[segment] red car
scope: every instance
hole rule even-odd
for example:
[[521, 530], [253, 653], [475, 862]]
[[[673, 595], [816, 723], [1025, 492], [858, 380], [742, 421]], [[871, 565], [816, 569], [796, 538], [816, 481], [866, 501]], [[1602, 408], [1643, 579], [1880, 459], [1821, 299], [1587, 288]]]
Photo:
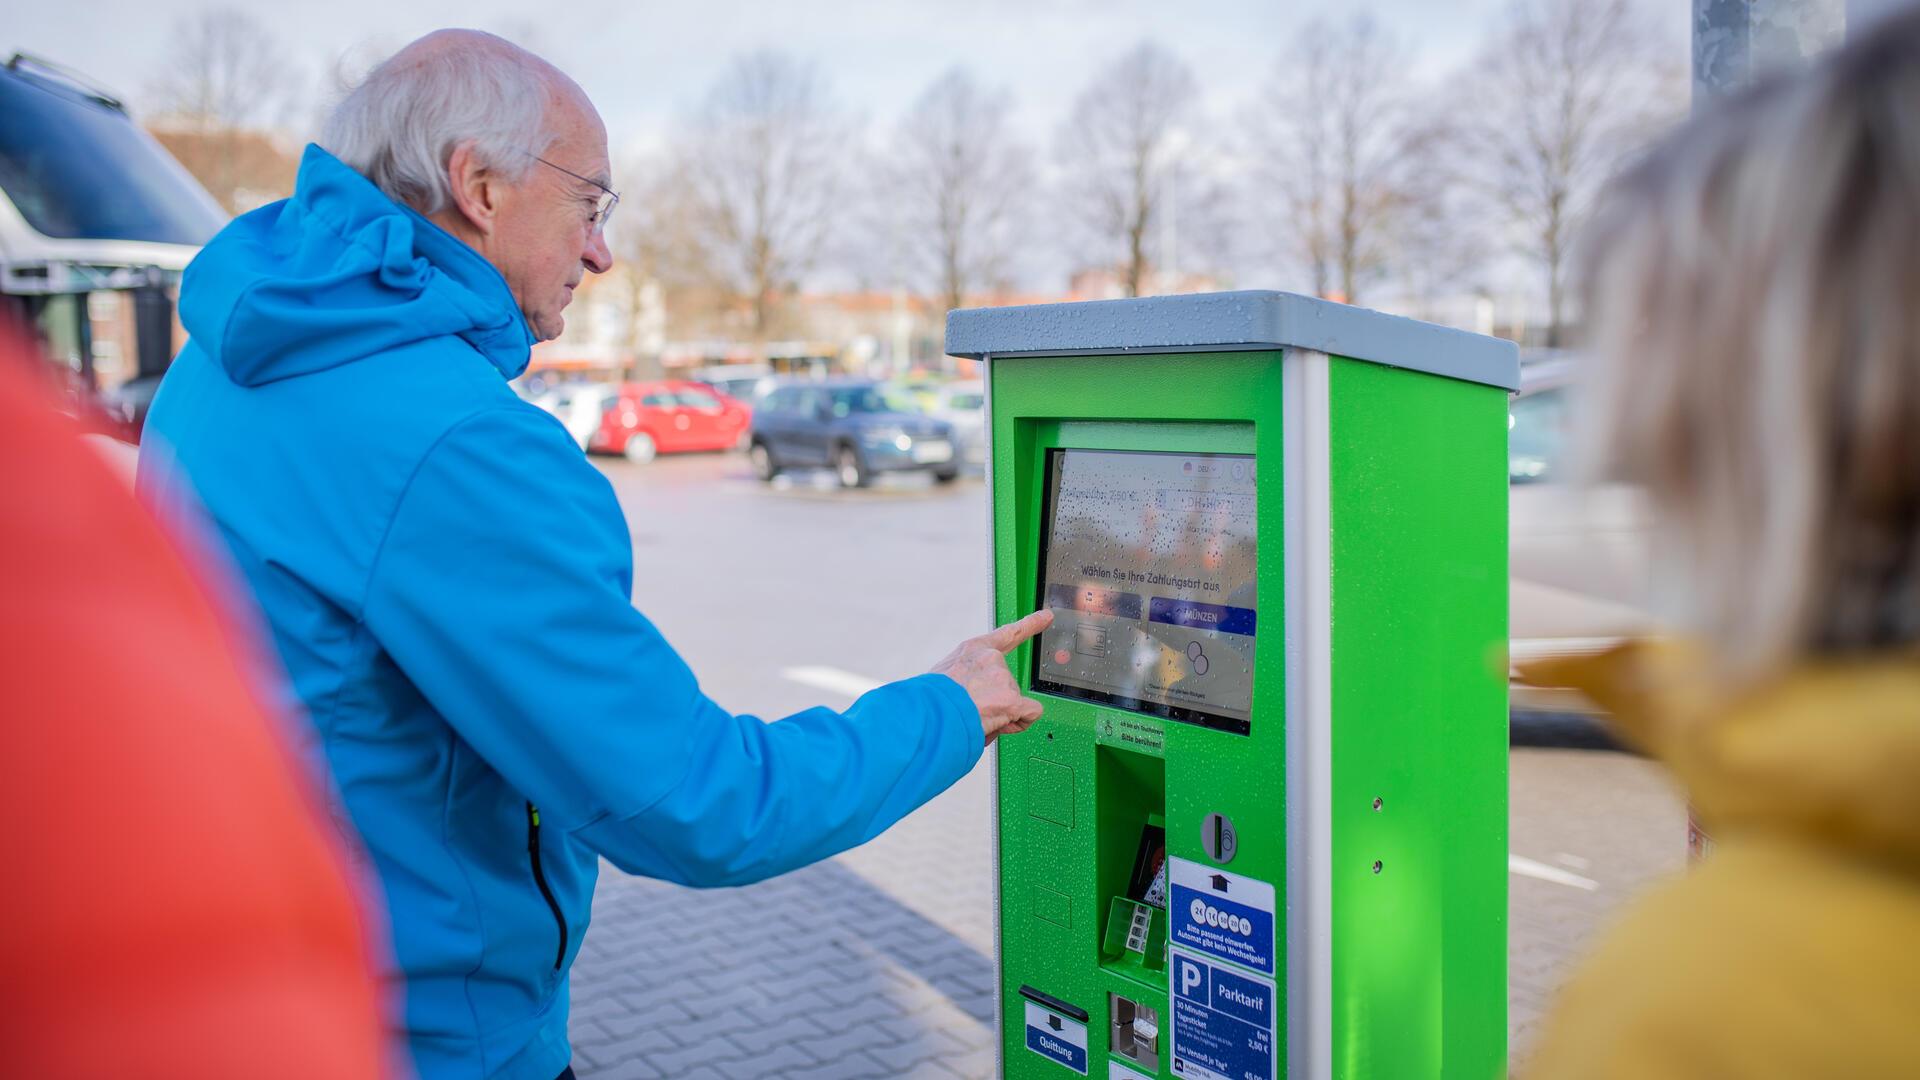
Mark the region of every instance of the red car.
[[751, 420], [751, 408], [703, 383], [687, 381], [624, 383], [606, 399], [598, 429], [589, 438], [587, 449], [592, 452], [623, 455], [637, 463], [649, 462], [659, 453], [729, 449], [739, 443]]

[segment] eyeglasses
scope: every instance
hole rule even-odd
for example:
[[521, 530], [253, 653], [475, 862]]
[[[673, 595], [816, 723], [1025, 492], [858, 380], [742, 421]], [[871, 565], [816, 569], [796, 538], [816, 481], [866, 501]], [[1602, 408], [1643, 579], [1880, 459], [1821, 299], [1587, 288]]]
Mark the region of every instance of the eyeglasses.
[[589, 223], [595, 235], [602, 234], [607, 221], [618, 204], [620, 196], [614, 191], [602, 184], [557, 165], [530, 151], [523, 151], [538, 162], [577, 180], [598, 189], [603, 193], [596, 201], [595, 209], [589, 219]]

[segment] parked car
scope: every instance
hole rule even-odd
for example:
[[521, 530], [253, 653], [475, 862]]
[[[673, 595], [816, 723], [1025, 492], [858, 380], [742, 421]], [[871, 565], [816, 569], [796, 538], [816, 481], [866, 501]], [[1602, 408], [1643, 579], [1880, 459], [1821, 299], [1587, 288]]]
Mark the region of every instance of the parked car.
[[720, 393], [706, 384], [692, 381], [658, 381], [622, 384], [603, 404], [600, 421], [587, 442], [589, 452], [620, 454], [637, 463], [649, 462], [659, 453], [723, 450], [736, 446], [751, 420], [754, 411], [743, 403]]
[[984, 467], [986, 443], [984, 383], [977, 380], [963, 380], [945, 384], [939, 389], [935, 404], [927, 414], [948, 422], [954, 430], [957, 457], [965, 466]]
[[601, 425], [606, 406], [618, 391], [613, 385], [579, 382], [568, 382], [556, 385], [531, 399], [533, 404], [559, 419], [583, 450], [587, 449], [591, 438]]
[[930, 412], [938, 406], [943, 383], [927, 377], [910, 377], [887, 383], [886, 387], [890, 397], [902, 397], [911, 402], [915, 410], [925, 413]]
[[876, 388], [889, 407], [898, 412], [910, 414], [928, 414], [933, 401], [931, 397], [924, 397], [909, 389], [903, 384], [893, 381], [882, 381], [876, 384]]
[[732, 398], [750, 406], [756, 405], [765, 392], [776, 380], [769, 366], [762, 364], [728, 364], [700, 368], [690, 373], [688, 378], [706, 384]]
[[773, 389], [755, 412], [748, 450], [757, 476], [766, 481], [785, 470], [798, 467], [831, 467], [843, 487], [865, 487], [879, 472], [928, 471], [938, 483], [952, 482], [958, 474], [952, 426], [944, 421], [899, 409], [888, 401], [874, 380], [840, 379], [781, 384]]
[[[1624, 638], [1649, 632], [1653, 623], [1647, 611], [1652, 548], [1648, 515], [1640, 491], [1619, 484], [1588, 488], [1566, 482], [1571, 362], [1530, 365], [1509, 410], [1510, 501], [1510, 655], [1515, 662], [1548, 655], [1599, 651]], [[1515, 684], [1509, 688], [1514, 709], [1541, 712], [1563, 712], [1584, 709], [1584, 700], [1564, 691]]]

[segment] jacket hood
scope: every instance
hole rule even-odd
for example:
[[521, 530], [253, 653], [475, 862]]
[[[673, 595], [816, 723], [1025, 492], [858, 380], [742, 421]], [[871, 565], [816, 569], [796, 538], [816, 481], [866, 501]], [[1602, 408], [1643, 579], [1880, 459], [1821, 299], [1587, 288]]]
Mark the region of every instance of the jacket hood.
[[456, 334], [477, 349], [508, 379], [525, 371], [534, 338], [502, 275], [477, 252], [418, 213], [393, 201], [357, 172], [311, 143], [304, 152], [293, 196], [236, 218], [210, 241], [184, 272], [180, 304], [181, 321], [196, 343], [239, 385], [252, 386], [329, 369], [420, 340]]
[[1552, 659], [1522, 666], [1521, 676], [1538, 685], [1576, 688], [1608, 710], [1627, 738], [1667, 763], [1683, 783], [1699, 817], [1718, 843], [1756, 832], [1791, 837], [1827, 850], [1839, 850], [1911, 873], [1920, 873], [1920, 658], [1892, 655], [1855, 661], [1811, 664], [1734, 694], [1719, 687], [1701, 653], [1682, 646], [1636, 642], [1595, 657]]

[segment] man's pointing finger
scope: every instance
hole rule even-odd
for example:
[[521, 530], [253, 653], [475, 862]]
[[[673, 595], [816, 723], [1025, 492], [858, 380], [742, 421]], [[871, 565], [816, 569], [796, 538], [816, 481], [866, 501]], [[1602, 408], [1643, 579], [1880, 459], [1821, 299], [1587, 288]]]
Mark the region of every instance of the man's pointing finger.
[[1054, 621], [1051, 610], [1042, 609], [1013, 622], [1000, 626], [982, 636], [979, 640], [1003, 653], [1009, 653], [1021, 644], [1046, 629]]

